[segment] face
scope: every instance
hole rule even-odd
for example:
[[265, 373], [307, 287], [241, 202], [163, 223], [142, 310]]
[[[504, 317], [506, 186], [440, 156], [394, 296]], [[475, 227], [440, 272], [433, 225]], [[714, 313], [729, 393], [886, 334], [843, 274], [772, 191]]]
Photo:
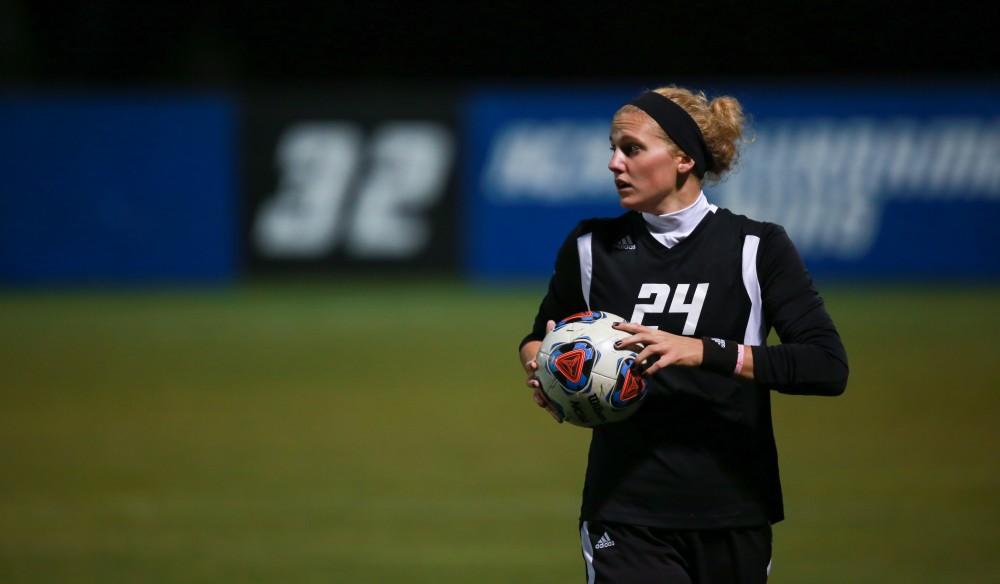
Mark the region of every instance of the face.
[[621, 206], [627, 209], [658, 214], [665, 214], [686, 206], [676, 195], [691, 166], [690, 159], [675, 152], [674, 148], [662, 138], [656, 122], [641, 111], [617, 116], [612, 124], [610, 138], [612, 155], [608, 168], [612, 171]]

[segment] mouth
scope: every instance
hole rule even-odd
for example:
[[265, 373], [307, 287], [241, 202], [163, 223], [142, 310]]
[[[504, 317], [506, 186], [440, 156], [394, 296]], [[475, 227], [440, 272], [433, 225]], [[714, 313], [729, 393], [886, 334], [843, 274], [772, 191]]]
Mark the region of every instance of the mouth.
[[631, 184], [624, 180], [616, 178], [614, 182], [617, 190], [620, 191], [630, 188]]

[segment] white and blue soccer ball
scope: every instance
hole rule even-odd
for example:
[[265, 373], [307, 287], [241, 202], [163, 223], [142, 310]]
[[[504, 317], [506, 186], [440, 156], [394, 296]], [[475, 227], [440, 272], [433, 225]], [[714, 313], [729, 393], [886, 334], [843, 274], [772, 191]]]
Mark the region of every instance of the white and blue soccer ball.
[[647, 393], [645, 380], [633, 370], [636, 352], [623, 348], [615, 348], [614, 342], [631, 335], [612, 328], [611, 323], [625, 321], [620, 317], [607, 312], [592, 311], [576, 314], [563, 319], [544, 338], [536, 359], [539, 367], [536, 373], [545, 396], [566, 421], [578, 426], [593, 427], [624, 420], [633, 414], [641, 404]]

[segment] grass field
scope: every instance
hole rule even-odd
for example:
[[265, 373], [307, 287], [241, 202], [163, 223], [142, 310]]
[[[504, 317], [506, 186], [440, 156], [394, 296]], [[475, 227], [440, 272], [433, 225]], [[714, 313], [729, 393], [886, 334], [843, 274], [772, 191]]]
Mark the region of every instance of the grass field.
[[[575, 523], [588, 436], [586, 430], [554, 423], [530, 401], [516, 358], [516, 346], [533, 314], [543, 287], [514, 287], [499, 291], [449, 284], [388, 282], [260, 284], [228, 291], [0, 293], [0, 583], [574, 583], [583, 581]], [[777, 526], [772, 583], [983, 583], [1000, 581], [1000, 362], [996, 356], [1000, 326], [1000, 288], [824, 287], [825, 297], [848, 348], [853, 372], [847, 393], [839, 398], [773, 396], [788, 519]]]

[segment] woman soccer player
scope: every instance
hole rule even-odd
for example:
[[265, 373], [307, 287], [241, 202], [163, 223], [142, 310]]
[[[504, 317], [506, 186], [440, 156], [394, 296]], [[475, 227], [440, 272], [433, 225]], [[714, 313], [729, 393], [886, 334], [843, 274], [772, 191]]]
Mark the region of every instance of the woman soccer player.
[[[520, 345], [520, 357], [536, 402], [558, 418], [538, 388], [536, 355], [546, 331], [565, 316], [588, 310], [608, 311], [629, 320], [615, 326], [629, 334], [621, 346], [642, 345], [635, 362], [644, 364], [649, 394], [640, 409], [626, 421], [593, 429], [579, 521], [588, 582], [736, 584], [766, 582], [770, 569], [772, 525], [784, 518], [769, 392], [837, 396], [845, 390], [848, 376], [847, 357], [841, 339], [797, 251], [781, 226], [744, 217], [709, 203], [702, 186], [718, 181], [735, 165], [746, 119], [739, 101], [729, 96], [707, 100], [705, 94], [670, 85], [643, 94], [616, 111], [610, 128], [611, 169], [624, 215], [584, 220], [566, 238], [557, 255], [554, 272], [530, 332]], [[780, 345], [765, 344], [771, 330], [776, 330]]]

